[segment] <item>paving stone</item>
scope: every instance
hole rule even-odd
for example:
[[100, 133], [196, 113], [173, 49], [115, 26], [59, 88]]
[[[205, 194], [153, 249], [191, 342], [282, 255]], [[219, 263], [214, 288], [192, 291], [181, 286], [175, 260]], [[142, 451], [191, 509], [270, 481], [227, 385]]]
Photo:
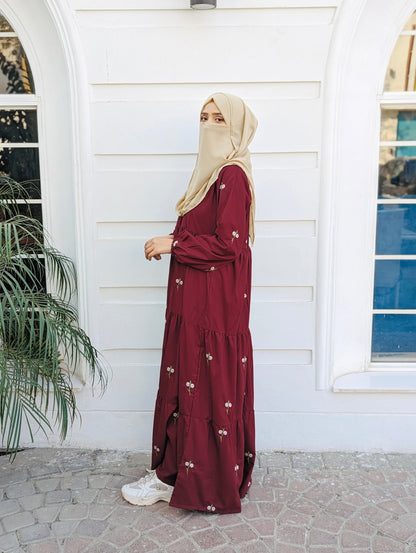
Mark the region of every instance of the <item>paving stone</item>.
[[258, 502], [261, 501], [265, 501], [270, 502], [274, 500], [274, 494], [272, 488], [265, 488], [253, 485], [250, 489], [248, 493], [248, 497], [250, 501], [254, 501]]
[[60, 520], [81, 520], [87, 517], [88, 509], [87, 505], [79, 504], [66, 504], [62, 506], [59, 517]]
[[270, 553], [272, 550], [262, 541], [258, 541], [256, 542], [243, 545], [238, 548], [238, 553]]
[[352, 549], [363, 548], [370, 548], [370, 538], [356, 534], [355, 532], [347, 531], [343, 531], [341, 543], [343, 547]]
[[6, 516], [2, 519], [2, 523], [4, 528], [6, 532], [11, 532], [27, 526], [29, 526], [35, 523], [35, 520], [32, 514], [28, 512], [20, 512], [15, 514]]
[[320, 468], [318, 469], [324, 468], [324, 464], [322, 456], [320, 453], [297, 453], [292, 456], [293, 468], [307, 468], [308, 470], [313, 469]]
[[123, 547], [134, 540], [138, 538], [138, 533], [124, 526], [120, 526], [115, 528], [111, 528], [107, 531], [103, 537], [105, 541], [111, 543], [119, 548]]
[[389, 538], [381, 536], [376, 536], [372, 542], [372, 553], [401, 553], [405, 551], [405, 545], [398, 542]]
[[19, 502], [22, 507], [23, 510], [29, 511], [33, 511], [33, 510], [38, 508], [43, 505], [44, 501], [44, 495], [42, 494], [37, 494], [33, 495], [25, 496], [19, 498]]
[[79, 521], [57, 521], [53, 522], [51, 526], [53, 534], [59, 538], [63, 538], [71, 536], [76, 530]]
[[304, 553], [305, 550], [303, 546], [296, 546], [282, 543], [278, 541], [276, 543], [276, 551], [279, 553]]
[[14, 470], [10, 469], [0, 473], [0, 488], [12, 485], [12, 484], [24, 482], [27, 480], [27, 474], [26, 470]]
[[111, 476], [107, 474], [102, 474], [104, 475], [92, 475], [88, 477], [88, 479], [89, 487], [95, 489], [101, 489], [106, 488]]
[[166, 553], [199, 553], [199, 548], [193, 543], [188, 539], [184, 538], [169, 546], [165, 548]]
[[48, 506], [42, 507], [35, 509], [33, 513], [38, 522], [50, 523], [56, 520], [61, 507], [58, 505], [52, 505]]
[[169, 545], [174, 542], [183, 537], [183, 533], [180, 529], [173, 525], [167, 524], [163, 524], [147, 532], [147, 536], [152, 540], [163, 546]]
[[92, 489], [80, 489], [76, 490], [72, 490], [72, 498], [73, 502], [78, 503], [90, 504], [94, 502], [97, 496], [98, 492], [98, 490]]
[[2, 517], [6, 515], [15, 513], [20, 511], [21, 509], [18, 502], [14, 499], [10, 500], [5, 499], [0, 501], [0, 521]]
[[120, 490], [113, 490], [101, 489], [97, 497], [97, 502], [100, 503], [114, 503], [119, 499], [121, 495]]
[[88, 484], [88, 479], [86, 475], [79, 475], [75, 476], [67, 476], [61, 480], [61, 489], [64, 490], [68, 489], [73, 490], [77, 490], [87, 488]]
[[46, 540], [29, 546], [27, 551], [29, 552], [27, 553], [58, 553], [60, 552], [60, 548], [56, 540]]
[[114, 508], [114, 505], [98, 504], [99, 505], [94, 504], [90, 506], [89, 511], [89, 516], [91, 519], [98, 520], [104, 520], [109, 517]]
[[242, 524], [235, 526], [227, 527], [223, 529], [223, 533], [228, 537], [229, 542], [233, 545], [237, 545], [248, 542], [252, 541], [257, 540], [258, 537], [254, 531], [246, 524]]
[[94, 544], [86, 549], [86, 553], [119, 553], [119, 551], [118, 547], [112, 545], [107, 543], [101, 542], [97, 542], [99, 543]]
[[16, 534], [14, 531], [13, 533], [3, 534], [0, 538], [0, 551], [5, 551], [6, 552], [11, 550], [17, 548], [19, 544], [17, 538]]
[[309, 541], [310, 545], [319, 545], [324, 546], [335, 545], [337, 541], [337, 537], [336, 534], [327, 532], [319, 529], [312, 529], [309, 534]]
[[392, 520], [385, 523], [381, 526], [379, 530], [381, 533], [393, 538], [399, 540], [403, 542], [407, 541], [416, 532], [415, 528], [411, 529], [400, 522], [396, 520]]
[[207, 550], [226, 543], [226, 541], [222, 534], [215, 528], [212, 528], [196, 532], [192, 536], [192, 538], [202, 550]]
[[38, 465], [33, 465], [29, 467], [29, 471], [30, 475], [34, 478], [54, 474], [60, 473], [61, 472], [58, 465], [55, 463], [50, 463], [52, 464]]
[[66, 503], [71, 501], [71, 491], [69, 490], [55, 490], [57, 491], [52, 491], [47, 493], [45, 499], [45, 504]]
[[78, 538], [74, 538], [70, 537], [72, 538], [67, 538], [64, 543], [63, 549], [64, 553], [80, 553], [85, 550], [88, 545], [90, 544], [90, 540], [88, 539]]
[[33, 483], [29, 481], [30, 482], [25, 482], [19, 483], [9, 486], [5, 489], [6, 495], [9, 499], [19, 498], [25, 496], [35, 494], [35, 489]]
[[357, 459], [355, 454], [348, 453], [344, 452], [324, 452], [322, 455], [323, 463], [326, 468], [335, 469], [349, 469], [358, 467]]
[[56, 490], [60, 482], [60, 479], [56, 478], [44, 478], [46, 479], [42, 479], [36, 480], [34, 481], [35, 486], [39, 492], [47, 492]]
[[284, 542], [295, 545], [302, 545], [305, 543], [306, 531], [306, 527], [301, 527], [285, 525], [279, 525], [277, 528], [277, 537], [279, 541]]
[[102, 535], [106, 529], [108, 525], [107, 521], [103, 521], [91, 520], [88, 519], [81, 521], [77, 528], [76, 533], [81, 536], [98, 537]]
[[[141, 537], [132, 544], [128, 546], [124, 549], [123, 553], [149, 553], [155, 551], [160, 551], [159, 545], [149, 539], [145, 537]], [[101, 553], [100, 551], [96, 553]]]
[[62, 466], [66, 472], [71, 472], [79, 471], [90, 468], [94, 468], [94, 462], [92, 458], [89, 454], [79, 454], [78, 455], [76, 451], [71, 454], [70, 452], [61, 462]]
[[291, 458], [288, 454], [276, 452], [271, 454], [265, 453], [260, 453], [257, 457], [259, 461], [259, 467], [272, 467], [287, 468], [291, 468]]
[[34, 524], [34, 525], [19, 529], [18, 531], [18, 535], [20, 543], [24, 545], [34, 541], [50, 537], [50, 530], [47, 524]]

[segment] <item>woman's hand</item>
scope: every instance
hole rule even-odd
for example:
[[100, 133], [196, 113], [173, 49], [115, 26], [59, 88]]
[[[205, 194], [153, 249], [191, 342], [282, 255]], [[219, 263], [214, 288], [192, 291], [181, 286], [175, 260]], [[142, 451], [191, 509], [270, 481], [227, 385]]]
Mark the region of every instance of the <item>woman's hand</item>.
[[161, 254], [171, 253], [173, 238], [172, 236], [160, 236], [149, 239], [145, 244], [145, 255], [146, 259], [150, 260], [154, 257], [157, 261], [161, 259]]

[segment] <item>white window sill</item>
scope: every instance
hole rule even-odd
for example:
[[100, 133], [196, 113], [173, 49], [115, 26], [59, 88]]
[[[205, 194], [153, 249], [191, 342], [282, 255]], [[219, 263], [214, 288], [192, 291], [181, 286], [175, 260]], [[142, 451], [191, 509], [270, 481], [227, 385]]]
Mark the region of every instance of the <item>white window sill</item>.
[[389, 392], [412, 393], [416, 393], [416, 372], [394, 371], [376, 371], [372, 370], [355, 373], [346, 374], [339, 377], [334, 381], [333, 388], [333, 392]]

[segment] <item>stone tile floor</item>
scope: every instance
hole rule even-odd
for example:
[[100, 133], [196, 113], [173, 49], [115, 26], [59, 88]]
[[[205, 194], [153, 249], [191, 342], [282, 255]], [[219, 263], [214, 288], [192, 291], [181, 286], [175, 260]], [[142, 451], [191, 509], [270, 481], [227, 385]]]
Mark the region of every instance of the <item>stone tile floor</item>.
[[416, 553], [416, 454], [314, 453], [259, 453], [249, 498], [244, 500], [241, 515], [221, 515], [190, 512], [173, 508], [162, 502], [149, 507], [133, 507], [120, 497], [120, 486], [142, 476], [148, 463], [148, 456], [143, 453], [65, 449], [28, 449], [18, 454], [12, 465], [7, 457], [0, 457], [0, 553], [143, 553], [152, 552], [175, 553], [213, 552], [220, 553], [365, 553]]

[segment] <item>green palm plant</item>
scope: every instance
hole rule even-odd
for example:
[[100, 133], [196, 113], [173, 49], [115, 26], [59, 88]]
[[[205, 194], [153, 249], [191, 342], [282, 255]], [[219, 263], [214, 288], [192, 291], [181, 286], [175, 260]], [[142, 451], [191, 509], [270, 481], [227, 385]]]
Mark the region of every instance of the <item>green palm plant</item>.
[[[97, 381], [103, 393], [107, 382], [106, 370], [98, 352], [78, 323], [77, 311], [72, 302], [77, 287], [75, 267], [72, 261], [53, 247], [42, 224], [31, 215], [27, 197], [26, 187], [7, 177], [0, 177], [0, 430], [5, 451], [13, 455], [18, 450], [24, 425], [28, 428], [32, 442], [34, 429], [40, 428], [44, 433], [58, 427], [62, 441], [78, 414], [69, 367], [77, 367], [81, 361], [88, 366], [93, 385]], [[46, 291], [45, 274], [48, 279], [49, 287], [54, 293]]]

